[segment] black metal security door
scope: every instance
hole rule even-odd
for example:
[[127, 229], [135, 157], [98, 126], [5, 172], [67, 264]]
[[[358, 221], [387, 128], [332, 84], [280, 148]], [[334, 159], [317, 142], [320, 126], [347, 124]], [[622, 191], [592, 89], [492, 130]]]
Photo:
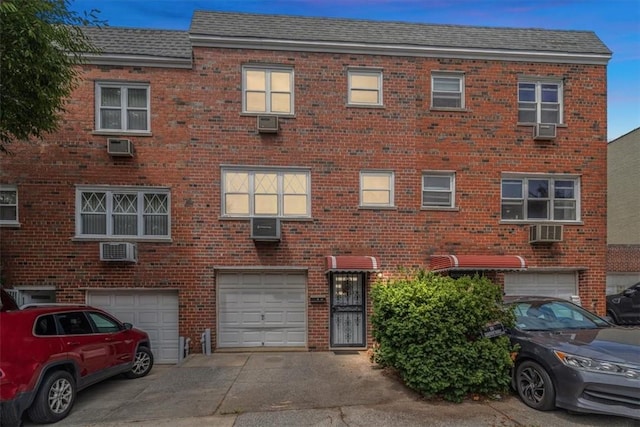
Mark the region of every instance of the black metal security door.
[[330, 331], [332, 347], [366, 347], [366, 322], [364, 274], [360, 273], [331, 273], [331, 329]]

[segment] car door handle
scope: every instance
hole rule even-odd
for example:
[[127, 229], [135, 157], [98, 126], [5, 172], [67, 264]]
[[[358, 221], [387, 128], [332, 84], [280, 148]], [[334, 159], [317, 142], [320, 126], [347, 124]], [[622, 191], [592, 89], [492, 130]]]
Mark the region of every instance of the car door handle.
[[106, 343], [107, 342], [109, 342], [113, 341], [113, 339], [109, 337], [105, 338]]
[[67, 342], [67, 345], [72, 346], [80, 345], [80, 342]]

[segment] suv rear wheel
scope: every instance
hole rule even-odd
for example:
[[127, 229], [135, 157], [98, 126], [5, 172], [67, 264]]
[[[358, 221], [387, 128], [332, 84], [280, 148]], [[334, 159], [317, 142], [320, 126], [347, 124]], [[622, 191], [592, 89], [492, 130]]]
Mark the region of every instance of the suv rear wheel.
[[32, 421], [38, 423], [53, 423], [62, 419], [67, 416], [74, 404], [76, 395], [76, 388], [74, 379], [72, 375], [66, 371], [59, 370], [50, 373], [40, 387], [33, 403], [27, 412]]
[[124, 374], [125, 376], [132, 379], [146, 376], [150, 371], [153, 365], [153, 355], [149, 348], [143, 346], [139, 346], [136, 352], [135, 358], [132, 369]]

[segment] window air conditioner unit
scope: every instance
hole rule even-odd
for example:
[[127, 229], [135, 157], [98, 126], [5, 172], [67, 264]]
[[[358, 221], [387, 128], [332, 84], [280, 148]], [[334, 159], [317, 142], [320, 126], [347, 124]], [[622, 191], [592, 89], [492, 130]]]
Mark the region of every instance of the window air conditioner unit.
[[556, 124], [543, 123], [539, 123], [534, 126], [534, 134], [533, 136], [535, 140], [552, 140], [556, 138]]
[[277, 133], [279, 129], [278, 116], [257, 116], [257, 128], [258, 132], [263, 133]]
[[280, 220], [277, 218], [251, 218], [251, 238], [256, 241], [280, 241]]
[[137, 262], [137, 248], [136, 244], [127, 242], [100, 242], [100, 261], [106, 261]]
[[542, 224], [530, 225], [530, 230], [529, 243], [538, 243], [559, 242], [563, 240], [563, 225]]
[[107, 141], [107, 150], [109, 155], [116, 157], [133, 157], [133, 146], [131, 140], [127, 139], [121, 139], [109, 138]]

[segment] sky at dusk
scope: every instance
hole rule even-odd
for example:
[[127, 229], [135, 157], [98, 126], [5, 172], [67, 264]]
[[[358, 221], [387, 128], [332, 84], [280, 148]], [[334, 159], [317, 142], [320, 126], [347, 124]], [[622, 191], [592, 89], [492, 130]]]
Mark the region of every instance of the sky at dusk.
[[101, 11], [97, 16], [111, 26], [163, 29], [188, 30], [194, 10], [204, 10], [360, 19], [442, 24], [594, 31], [614, 54], [608, 65], [608, 140], [613, 140], [640, 126], [640, 0], [341, 0], [116, 0], [76, 0], [71, 2], [71, 9], [81, 12], [95, 9]]

